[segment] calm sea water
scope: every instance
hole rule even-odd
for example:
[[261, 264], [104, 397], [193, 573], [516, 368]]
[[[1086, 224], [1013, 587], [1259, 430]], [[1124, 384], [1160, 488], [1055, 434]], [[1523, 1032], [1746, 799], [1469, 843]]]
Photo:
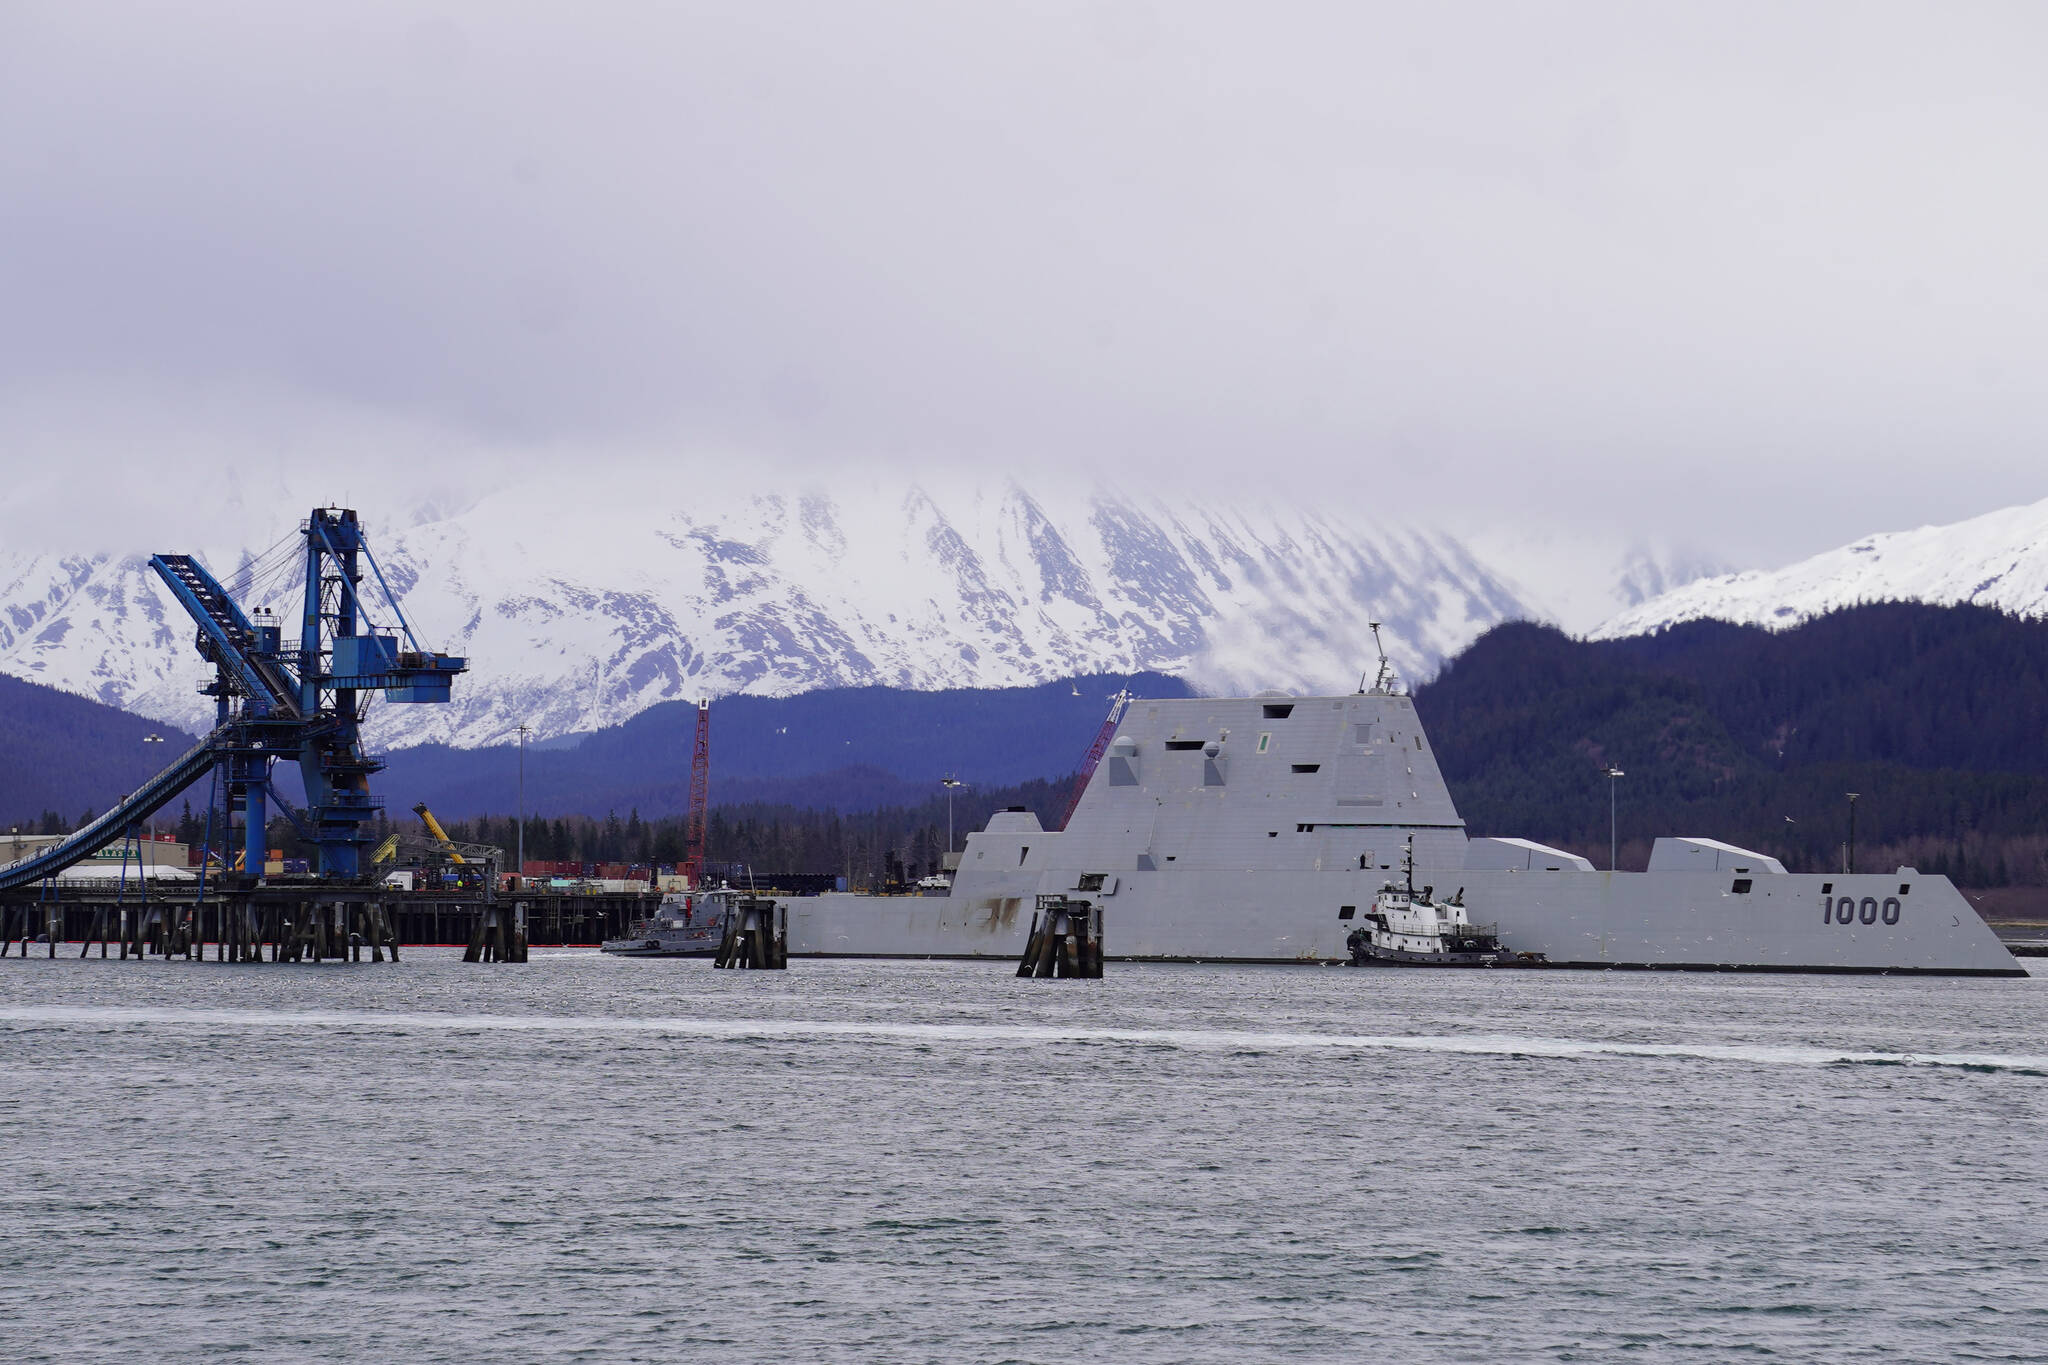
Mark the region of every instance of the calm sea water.
[[467, 966], [446, 950], [415, 950], [396, 968], [0, 959], [0, 1358], [14, 1361], [303, 1360], [1587, 1360], [1591, 1359], [2048, 1360], [2048, 982], [1111, 965], [1102, 982], [1016, 981], [1001, 964], [797, 962], [785, 973], [722, 973], [696, 961], [612, 961], [587, 952], [541, 952], [526, 966]]

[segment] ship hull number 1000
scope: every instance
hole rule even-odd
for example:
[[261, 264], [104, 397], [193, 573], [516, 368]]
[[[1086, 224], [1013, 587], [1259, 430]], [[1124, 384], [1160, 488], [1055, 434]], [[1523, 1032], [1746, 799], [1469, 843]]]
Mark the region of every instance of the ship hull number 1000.
[[1823, 923], [1845, 924], [1859, 923], [1871, 925], [1881, 922], [1886, 925], [1896, 925], [1901, 919], [1902, 902], [1895, 896], [1882, 898], [1866, 897], [1825, 897]]

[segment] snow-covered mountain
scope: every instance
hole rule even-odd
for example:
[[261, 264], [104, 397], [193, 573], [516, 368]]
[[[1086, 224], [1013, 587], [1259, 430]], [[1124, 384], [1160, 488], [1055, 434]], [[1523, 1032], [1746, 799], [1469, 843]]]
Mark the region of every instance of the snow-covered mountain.
[[[1491, 624], [1529, 611], [1505, 580], [1452, 539], [1330, 512], [1130, 499], [1108, 491], [1038, 494], [1013, 484], [935, 490], [900, 484], [673, 501], [575, 485], [522, 481], [448, 514], [422, 508], [395, 522], [364, 506], [373, 546], [404, 612], [428, 646], [470, 656], [451, 706], [376, 706], [367, 730], [376, 745], [503, 743], [523, 721], [540, 739], [618, 722], [661, 700], [869, 684], [917, 688], [1018, 684], [1089, 671], [1163, 670], [1210, 688], [1352, 688], [1371, 654], [1367, 621], [1381, 620], [1398, 667], [1419, 677]], [[0, 548], [0, 669], [192, 729], [211, 715], [196, 689], [206, 678], [186, 615], [146, 567], [148, 551], [170, 547], [137, 545], [128, 553], [66, 556]], [[248, 527], [249, 545], [195, 548], [244, 603], [296, 618], [295, 524], [303, 509]]]
[[1597, 627], [1611, 616], [1700, 577], [1728, 572], [1736, 566], [1714, 553], [1692, 545], [1663, 543], [1644, 537], [1616, 538], [1608, 525], [1596, 519], [1579, 521], [1546, 517], [1527, 517], [1506, 521], [1492, 520], [1476, 525], [1460, 539], [1482, 562], [1502, 568], [1511, 589], [1529, 606], [1531, 615], [1576, 635]]
[[2048, 501], [1993, 512], [1958, 523], [1874, 535], [1774, 571], [1753, 571], [1698, 579], [1613, 616], [1592, 632], [1592, 638], [1612, 638], [1644, 633], [1684, 621], [1703, 618], [1786, 628], [1814, 615], [1863, 602], [1898, 599], [1940, 603], [1975, 603], [2026, 616], [2048, 615]]

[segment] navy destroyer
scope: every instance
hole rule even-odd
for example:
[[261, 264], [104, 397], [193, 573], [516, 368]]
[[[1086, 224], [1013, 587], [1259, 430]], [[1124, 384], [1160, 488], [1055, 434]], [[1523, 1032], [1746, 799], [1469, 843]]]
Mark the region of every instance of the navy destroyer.
[[1461, 890], [1460, 909], [1493, 929], [1502, 952], [1559, 966], [2024, 976], [2025, 972], [1947, 879], [1903, 867], [1888, 873], [1791, 873], [1775, 858], [1705, 837], [1656, 838], [1646, 872], [1598, 872], [1587, 859], [1523, 838], [1469, 836], [1438, 768], [1411, 698], [1391, 685], [1384, 667], [1377, 682], [1353, 695], [1140, 700], [1125, 713], [1064, 830], [1049, 830], [1022, 808], [998, 813], [968, 839], [949, 895], [914, 897], [825, 896], [790, 900], [790, 951], [804, 955], [1018, 957], [1039, 895], [1057, 895], [1103, 907], [1106, 956], [1124, 959], [1338, 963], [1412, 837], [1415, 877]]

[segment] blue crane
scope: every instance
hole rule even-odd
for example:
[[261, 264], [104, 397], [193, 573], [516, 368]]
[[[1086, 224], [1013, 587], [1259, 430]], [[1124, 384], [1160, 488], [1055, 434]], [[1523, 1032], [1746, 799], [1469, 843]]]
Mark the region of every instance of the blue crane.
[[[32, 884], [87, 857], [173, 800], [195, 780], [217, 768], [232, 812], [242, 813], [245, 879], [260, 879], [267, 854], [266, 817], [274, 806], [314, 850], [313, 873], [342, 883], [365, 878], [365, 829], [382, 804], [369, 790], [369, 777], [384, 766], [362, 749], [359, 723], [374, 693], [406, 703], [445, 703], [467, 660], [425, 649], [410, 626], [373, 555], [353, 509], [315, 508], [300, 528], [304, 541], [304, 592], [298, 639], [286, 641], [277, 617], [260, 609], [253, 619], [194, 556], [158, 553], [149, 563], [196, 622], [198, 652], [215, 666], [215, 676], [201, 691], [215, 699], [215, 726], [207, 736], [131, 795], [64, 841], [0, 868], [0, 891]], [[271, 773], [280, 760], [299, 764], [306, 805], [297, 809], [277, 792]], [[376, 589], [366, 593], [365, 567]]]

